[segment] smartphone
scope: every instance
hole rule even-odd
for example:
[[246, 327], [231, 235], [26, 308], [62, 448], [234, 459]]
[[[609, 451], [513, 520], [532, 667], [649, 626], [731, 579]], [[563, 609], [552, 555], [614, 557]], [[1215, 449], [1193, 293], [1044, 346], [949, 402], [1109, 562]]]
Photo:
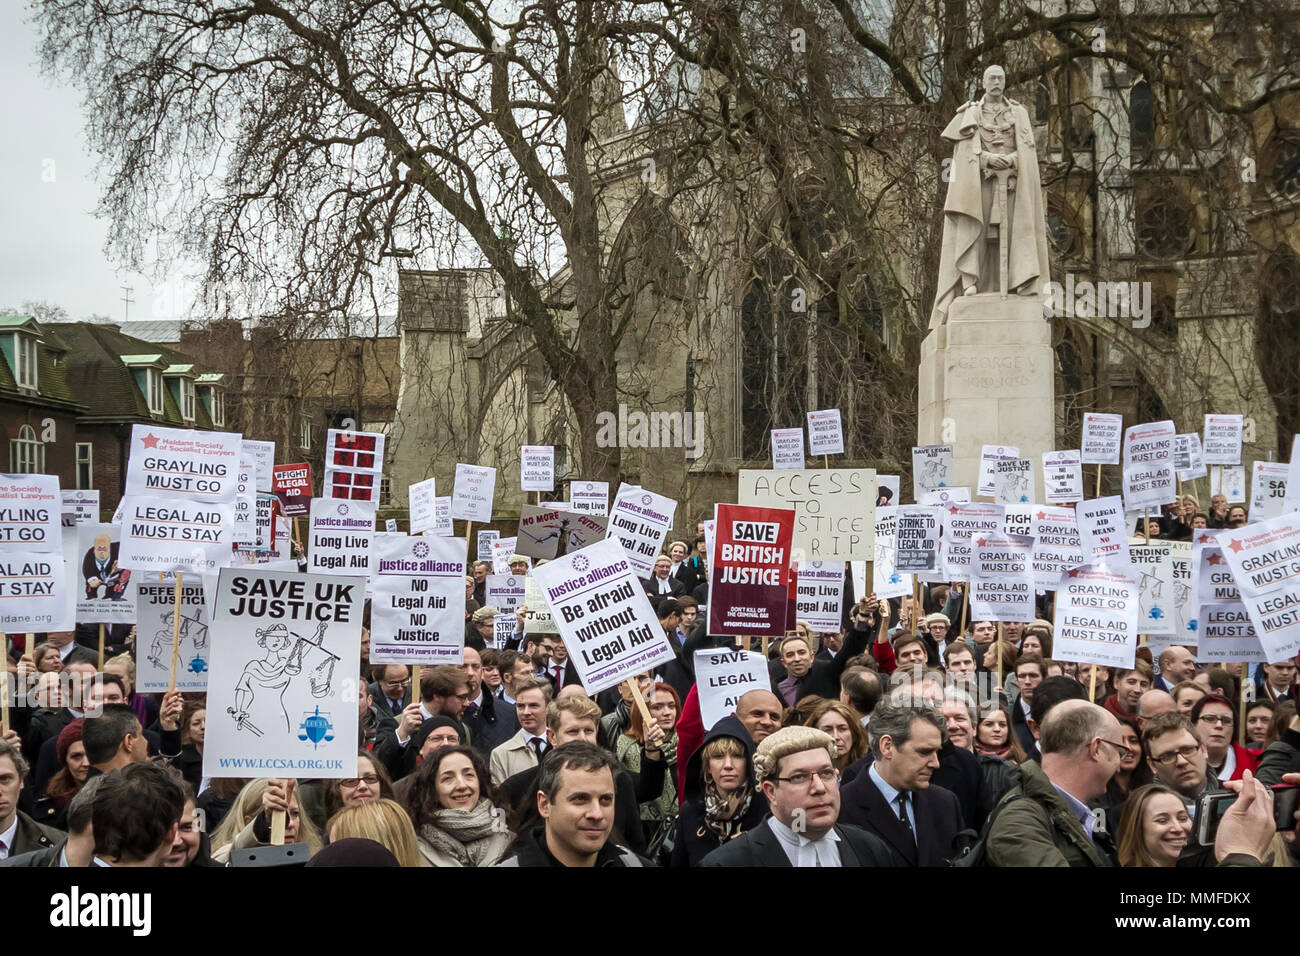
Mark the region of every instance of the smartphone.
[[[1228, 791], [1202, 795], [1197, 801], [1195, 819], [1195, 830], [1198, 842], [1207, 846], [1213, 844], [1219, 823], [1227, 809], [1236, 801], [1238, 794]], [[1282, 784], [1269, 787], [1274, 799], [1274, 821], [1276, 830], [1293, 830], [1296, 826], [1295, 814], [1300, 793], [1300, 787]]]

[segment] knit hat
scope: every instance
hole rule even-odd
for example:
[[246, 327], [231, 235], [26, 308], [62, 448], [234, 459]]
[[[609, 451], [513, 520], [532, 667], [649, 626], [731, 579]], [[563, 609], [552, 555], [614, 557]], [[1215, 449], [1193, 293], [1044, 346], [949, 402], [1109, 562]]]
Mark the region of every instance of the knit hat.
[[85, 718], [77, 718], [68, 724], [58, 735], [56, 745], [57, 756], [60, 767], [65, 765], [68, 752], [72, 744], [82, 740], [85, 721]]
[[833, 737], [817, 728], [795, 725], [780, 729], [766, 738], [758, 745], [754, 758], [754, 770], [755, 780], [760, 783], [774, 775], [781, 759], [789, 755], [819, 748], [825, 748], [833, 761], [837, 755], [837, 750]]

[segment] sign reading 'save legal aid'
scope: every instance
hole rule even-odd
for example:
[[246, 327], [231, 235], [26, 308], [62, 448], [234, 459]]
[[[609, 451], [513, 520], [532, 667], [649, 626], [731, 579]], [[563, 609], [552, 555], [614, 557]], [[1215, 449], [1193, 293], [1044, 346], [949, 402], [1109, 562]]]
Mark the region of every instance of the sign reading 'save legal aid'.
[[735, 712], [741, 696], [752, 690], [769, 690], [770, 680], [766, 662], [761, 654], [744, 650], [730, 651], [719, 649], [695, 651], [694, 664], [701, 717], [704, 727], [711, 727], [724, 717]]
[[607, 539], [533, 569], [532, 576], [542, 590], [584, 688], [591, 695], [674, 659], [675, 655], [622, 546], [615, 540]]

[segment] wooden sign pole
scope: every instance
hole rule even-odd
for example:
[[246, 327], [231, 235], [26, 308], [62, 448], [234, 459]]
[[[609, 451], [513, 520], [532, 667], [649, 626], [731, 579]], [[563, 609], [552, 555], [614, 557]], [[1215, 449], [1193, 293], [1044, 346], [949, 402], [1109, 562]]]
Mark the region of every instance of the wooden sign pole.
[[1089, 689], [1089, 702], [1095, 702], [1096, 695], [1097, 673], [1097, 665], [1093, 664], [1092, 667]]
[[97, 669], [102, 672], [104, 667], [105, 659], [105, 624], [101, 622], [98, 626], [98, 664]]
[[270, 845], [277, 846], [283, 846], [285, 842], [285, 832], [287, 820], [287, 816], [286, 811], [273, 811], [271, 815], [271, 834]]
[[1096, 474], [1094, 498], [1100, 498], [1102, 469], [1101, 464], [1096, 464]]
[[182, 573], [178, 569], [175, 574], [172, 647], [169, 682], [169, 691], [174, 691], [176, 687], [176, 678], [179, 654], [179, 646], [181, 623]]
[[[4, 736], [10, 730], [9, 715], [9, 681], [8, 670], [4, 667], [0, 667], [0, 737]], [[1, 647], [4, 642], [0, 642]]]

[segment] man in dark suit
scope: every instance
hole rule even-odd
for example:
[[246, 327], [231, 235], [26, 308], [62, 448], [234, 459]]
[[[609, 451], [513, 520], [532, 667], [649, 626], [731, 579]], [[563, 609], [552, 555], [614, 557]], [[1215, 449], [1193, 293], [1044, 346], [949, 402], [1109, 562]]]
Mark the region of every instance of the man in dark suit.
[[95, 537], [92, 547], [84, 555], [82, 571], [85, 588], [85, 599], [123, 600], [131, 571], [118, 568], [119, 543], [112, 541], [106, 533]]
[[675, 598], [686, 593], [686, 589], [682, 581], [671, 575], [672, 563], [668, 556], [662, 554], [656, 559], [651, 577], [642, 580], [642, 585], [651, 603], [657, 610], [659, 602], [666, 597]]
[[768, 801], [772, 813], [763, 823], [725, 843], [704, 857], [701, 867], [858, 867], [903, 865], [902, 860], [876, 836], [853, 826], [839, 823], [840, 797], [837, 774], [833, 762], [834, 744], [829, 735], [812, 727], [790, 726], [771, 734], [760, 743], [754, 756], [754, 773]]
[[843, 788], [841, 819], [880, 837], [911, 866], [943, 867], [954, 854], [953, 840], [965, 826], [956, 796], [943, 788], [931, 785], [932, 774], [939, 769], [944, 725], [942, 716], [929, 703], [899, 704], [886, 700], [875, 707], [868, 728], [874, 760], [868, 768]]
[[376, 679], [369, 686], [373, 705], [380, 716], [398, 720], [403, 710], [411, 703], [411, 674], [406, 666], [390, 664], [382, 667], [376, 667]]
[[570, 659], [563, 638], [557, 634], [543, 635], [542, 646], [547, 655], [547, 660], [540, 675], [551, 683], [554, 697], [565, 686], [581, 683], [575, 667]]
[[815, 660], [808, 639], [794, 635], [784, 638], [780, 646], [780, 661], [785, 673], [778, 678], [780, 672], [769, 668], [772, 679], [772, 690], [788, 705], [792, 705], [804, 697], [815, 695], [838, 700], [840, 690], [839, 682], [846, 663], [853, 656], [866, 652], [870, 638], [874, 636], [870, 630], [850, 628], [844, 635], [840, 648], [831, 660]]

